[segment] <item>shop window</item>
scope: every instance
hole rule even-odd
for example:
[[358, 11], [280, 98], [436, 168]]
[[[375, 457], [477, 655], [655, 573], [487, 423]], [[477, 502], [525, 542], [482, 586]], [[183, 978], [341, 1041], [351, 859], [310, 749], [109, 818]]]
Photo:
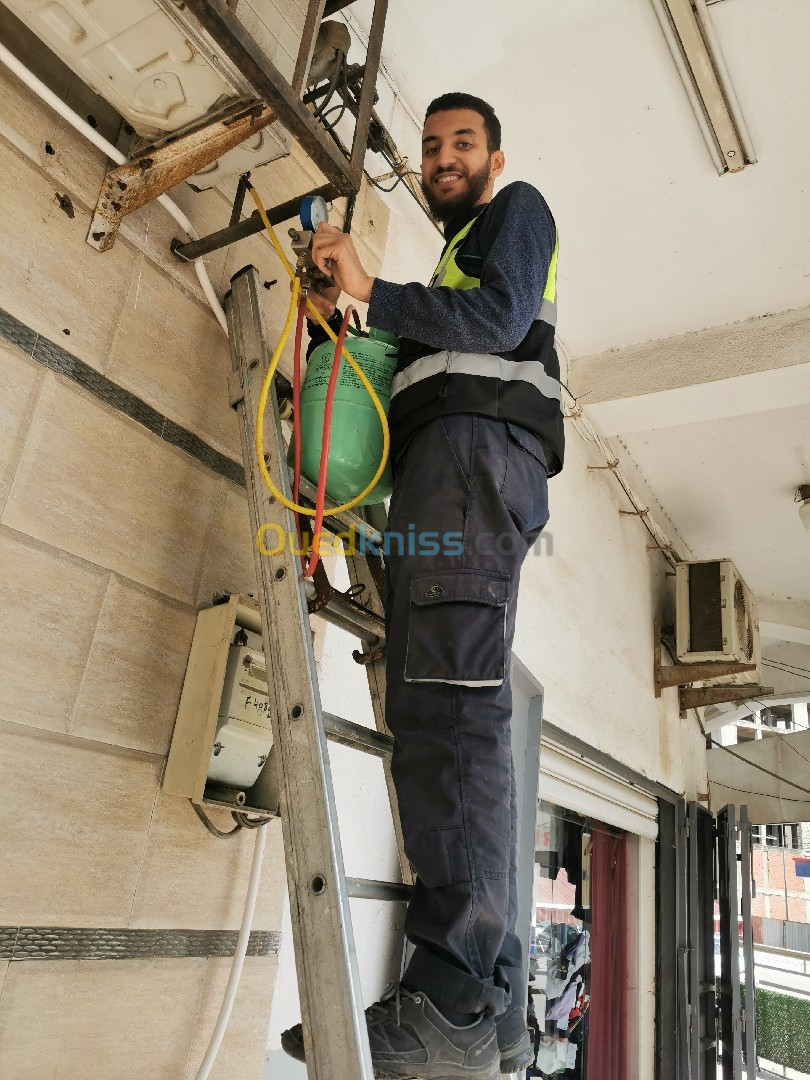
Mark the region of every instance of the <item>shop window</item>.
[[543, 801], [538, 810], [535, 851], [534, 906], [530, 945], [530, 989], [537, 1058], [526, 1076], [566, 1080], [622, 1080], [626, 1071], [626, 1022], [624, 998], [626, 955], [625, 837], [615, 829]]

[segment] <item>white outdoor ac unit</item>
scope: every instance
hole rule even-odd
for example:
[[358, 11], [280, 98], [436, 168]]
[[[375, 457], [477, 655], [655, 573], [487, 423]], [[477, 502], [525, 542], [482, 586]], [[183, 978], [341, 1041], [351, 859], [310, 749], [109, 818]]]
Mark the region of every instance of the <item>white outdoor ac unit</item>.
[[[5, 0], [6, 5], [95, 92], [109, 101], [142, 138], [153, 139], [190, 129], [229, 104], [254, 96], [248, 81], [226, 56], [212, 46], [196, 29], [179, 0]], [[188, 180], [198, 192], [219, 185], [227, 178], [290, 154], [288, 133], [276, 122], [261, 130]], [[293, 41], [302, 34], [306, 8], [288, 4], [289, 14], [284, 19], [274, 0], [243, 0], [239, 14], [249, 22], [251, 32], [291, 79], [294, 59], [282, 50], [270, 27], [281, 27]]]
[[761, 663], [758, 616], [755, 598], [730, 559], [679, 563], [676, 569], [676, 643], [677, 659], [681, 662], [697, 663], [711, 661], [729, 661], [756, 665], [756, 670], [704, 681], [715, 683], [759, 683]]

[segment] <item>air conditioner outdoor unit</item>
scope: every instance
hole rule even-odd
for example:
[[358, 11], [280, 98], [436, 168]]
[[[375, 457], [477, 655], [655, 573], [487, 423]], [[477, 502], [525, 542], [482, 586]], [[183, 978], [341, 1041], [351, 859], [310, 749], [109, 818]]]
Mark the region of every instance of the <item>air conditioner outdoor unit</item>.
[[761, 657], [757, 605], [753, 595], [731, 560], [717, 560], [679, 563], [676, 569], [676, 643], [677, 659], [681, 662], [729, 661], [756, 665], [755, 670], [705, 681], [714, 683], [756, 684], [760, 682]]
[[[200, 34], [178, 0], [4, 0], [6, 6], [78, 75], [89, 87], [109, 102], [144, 140], [161, 139], [203, 123], [229, 104], [253, 98], [252, 86], [235, 65]], [[196, 192], [218, 186], [226, 179], [290, 154], [290, 136], [276, 121], [188, 179]], [[294, 44], [303, 29], [306, 8], [290, 4], [286, 21], [271, 0], [243, 0], [240, 12], [264, 50], [275, 57], [291, 79], [294, 59], [285, 54], [271, 27], [283, 28]]]

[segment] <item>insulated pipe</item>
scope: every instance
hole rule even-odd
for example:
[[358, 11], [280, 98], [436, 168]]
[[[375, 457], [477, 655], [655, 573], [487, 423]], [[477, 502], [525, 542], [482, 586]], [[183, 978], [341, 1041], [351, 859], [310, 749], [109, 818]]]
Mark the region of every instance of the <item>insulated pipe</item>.
[[719, 150], [707, 119], [699, 96], [694, 85], [691, 73], [682, 53], [679, 42], [670, 21], [668, 12], [663, 0], [651, 0], [680, 77], [718, 174], [722, 175], [726, 170], [725, 162]]
[[215, 1027], [205, 1055], [196, 1076], [196, 1080], [207, 1080], [215, 1060], [231, 1015], [245, 959], [253, 921], [260, 880], [267, 828], [267, 823], [257, 828], [252, 864], [242, 920], [227, 986]]
[[[0, 42], [0, 60], [35, 94], [47, 104], [78, 132], [91, 142], [110, 159], [119, 165], [127, 160], [125, 155], [74, 112]], [[202, 260], [196, 260], [194, 266], [203, 292], [218, 322], [227, 336], [227, 321]], [[156, 200], [166, 209], [184, 231], [194, 240], [199, 239], [199, 235], [183, 212], [165, 193]]]
[[729, 109], [743, 149], [746, 161], [753, 164], [757, 159], [752, 140], [726, 63], [722, 51], [717, 33], [707, 8], [706, 0], [693, 0], [695, 13], [711, 58], [715, 66], [718, 79], [724, 91]]

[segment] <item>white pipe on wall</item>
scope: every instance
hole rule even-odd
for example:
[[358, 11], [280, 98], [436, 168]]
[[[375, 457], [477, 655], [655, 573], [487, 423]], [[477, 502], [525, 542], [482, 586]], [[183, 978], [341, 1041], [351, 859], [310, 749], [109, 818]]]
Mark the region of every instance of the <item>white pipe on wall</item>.
[[253, 858], [243, 916], [231, 969], [225, 993], [216, 1024], [204, 1058], [196, 1075], [196, 1080], [207, 1080], [219, 1049], [230, 1018], [238, 987], [249, 941], [259, 887], [265, 842], [268, 825], [264, 824], [257, 829]]
[[[74, 112], [0, 42], [0, 60], [35, 94], [47, 104], [78, 132], [118, 165], [123, 164], [127, 160], [125, 155]], [[208, 303], [224, 332], [228, 333], [226, 317], [201, 258], [194, 262], [195, 271]], [[161, 195], [157, 200], [170, 214], [191, 239], [199, 239], [199, 235], [183, 212], [167, 195]]]

